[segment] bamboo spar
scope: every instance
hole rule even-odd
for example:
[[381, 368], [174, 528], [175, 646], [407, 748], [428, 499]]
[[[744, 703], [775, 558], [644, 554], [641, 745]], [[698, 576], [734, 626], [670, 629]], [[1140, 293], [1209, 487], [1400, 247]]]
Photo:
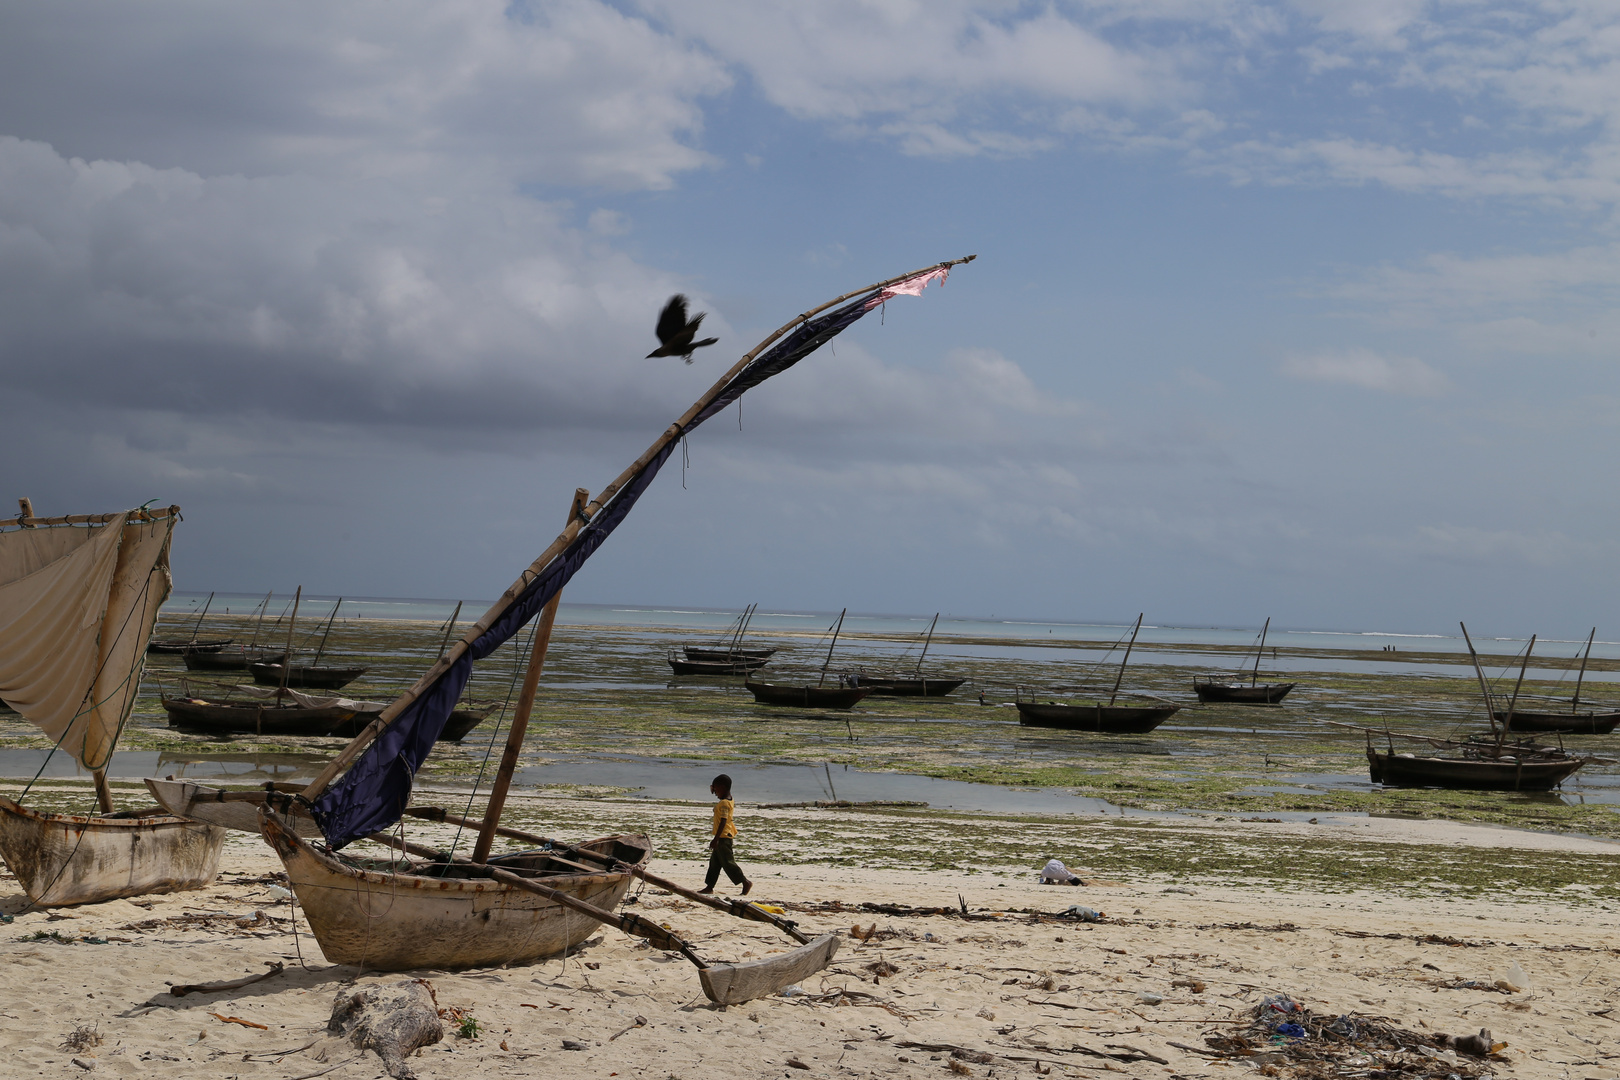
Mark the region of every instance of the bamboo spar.
[[844, 617], [847, 612], [847, 607], [841, 612], [833, 632], [827, 657], [822, 666], [820, 678], [817, 685], [823, 685], [826, 672], [830, 664]]
[[282, 669], [281, 678], [276, 697], [278, 705], [282, 703], [285, 697], [289, 673], [293, 658], [293, 646], [294, 628], [301, 598], [301, 585], [296, 589], [287, 635], [287, 643], [285, 653], [281, 665]]
[[1534, 633], [1527, 644], [1520, 672], [1510, 699], [1507, 712], [1502, 722], [1502, 727], [1498, 737], [1498, 747], [1500, 747], [1506, 735], [1515, 711], [1517, 698], [1525, 676], [1530, 656], [1537, 638]]
[[1477, 653], [1473, 646], [1465, 625], [1460, 620], [1459, 625], [1462, 630], [1481, 688], [1487, 715], [1493, 731], [1496, 727], [1495, 711], [1491, 693], [1478, 658]]
[[1138, 634], [1144, 614], [1140, 612], [1123, 657], [1109, 701], [1111, 707], [1114, 703], [1120, 686], [1122, 682], [1128, 660]]
[[1583, 657], [1581, 666], [1571, 703], [1571, 714], [1575, 713], [1577, 709], [1585, 671], [1586, 671], [1595, 634], [1595, 626], [1590, 633]]
[[387, 706], [300, 794], [306, 799], [316, 799], [394, 719], [416, 700], [496, 622], [534, 578], [572, 542], [586, 522], [604, 507], [652, 460], [683, 433], [684, 428], [727, 387], [761, 352], [792, 330], [822, 312], [855, 297], [872, 292], [936, 268], [947, 268], [972, 262], [977, 256], [973, 255], [929, 265], [841, 295], [799, 315], [773, 332], [736, 362], [717, 382], [655, 440], [647, 450], [599, 493], [472, 627], [406, 691]]
[[1251, 675], [1251, 686], [1257, 685], [1258, 671], [1263, 655], [1263, 651], [1266, 638], [1269, 627], [1269, 617], [1267, 617], [1264, 624], [1257, 651], [1257, 655], [1253, 671]]
[[[543, 608], [535, 636], [529, 661], [497, 775], [492, 786], [484, 819], [479, 832], [472, 857], [474, 862], [482, 864], [487, 861], [525, 736], [560, 600], [560, 589]], [[588, 490], [580, 487], [574, 494], [569, 513], [570, 519], [580, 513], [590, 498]]]
[[916, 667], [916, 674], [921, 678], [921, 673], [922, 665], [931, 642], [931, 638], [938, 621], [939, 614], [937, 611], [929, 628]]

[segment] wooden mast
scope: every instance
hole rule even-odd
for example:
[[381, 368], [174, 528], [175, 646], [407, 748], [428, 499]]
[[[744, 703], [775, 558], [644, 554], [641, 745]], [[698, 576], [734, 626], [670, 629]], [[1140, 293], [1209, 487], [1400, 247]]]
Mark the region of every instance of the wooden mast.
[[1258, 670], [1262, 659], [1264, 646], [1269, 626], [1269, 617], [1267, 617], [1261, 634], [1255, 663], [1251, 676], [1251, 686], [1257, 685]]
[[255, 625], [255, 630], [249, 646], [247, 648], [246, 653], [250, 658], [262, 627], [263, 618], [267, 612], [268, 604], [274, 592], [270, 591], [261, 603], [259, 615]]
[[1575, 713], [1578, 706], [1579, 697], [1593, 642], [1595, 638], [1595, 627], [1593, 627], [1586, 646], [1571, 705], [1571, 714]]
[[340, 597], [330, 615], [325, 628], [315, 658], [310, 667], [318, 666], [331, 629], [344, 598]]
[[931, 638], [938, 621], [939, 613], [937, 612], [931, 624], [926, 636], [924, 645], [919, 657], [916, 667], [916, 673], [921, 678], [921, 668], [929, 646], [931, 642]]
[[1120, 687], [1129, 657], [1138, 634], [1144, 613], [1140, 612], [1123, 657], [1109, 701], [1109, 706], [1113, 705]]
[[463, 602], [458, 600], [455, 610], [446, 625], [437, 656], [442, 657], [444, 651], [448, 644], [449, 637], [455, 625], [457, 619], [462, 608]]
[[834, 630], [828, 653], [821, 670], [821, 675], [817, 685], [821, 686], [824, 682], [826, 672], [830, 664], [844, 617], [847, 610], [847, 606], [841, 612]]
[[[474, 862], [481, 864], [487, 862], [525, 736], [550, 639], [561, 594], [560, 589], [542, 610], [534, 638], [531, 654], [500, 765], [494, 782], [472, 856]], [[570, 520], [582, 513], [589, 500], [589, 490], [579, 487], [574, 494], [569, 513]]]
[[1496, 728], [1495, 712], [1491, 693], [1478, 658], [1477, 653], [1473, 646], [1465, 625], [1460, 620], [1459, 625], [1462, 630], [1477, 675], [1484, 700], [1488, 719], [1494, 732]]
[[293, 644], [294, 628], [301, 598], [301, 584], [296, 591], [287, 633], [287, 644], [281, 666], [281, 677], [276, 696], [276, 700], [279, 705], [283, 701], [285, 696], [289, 673], [293, 658]]
[[538, 574], [572, 542], [586, 523], [620, 492], [636, 475], [684, 432], [686, 428], [765, 349], [818, 314], [848, 300], [933, 270], [973, 262], [976, 254], [931, 265], [841, 295], [811, 309], [782, 325], [737, 361], [705, 393], [581, 511], [470, 629], [411, 687], [389, 704], [300, 794], [305, 799], [315, 799], [374, 741], [377, 736], [414, 702], [498, 620]]
[[1529, 661], [1537, 636], [1533, 634], [1527, 645], [1519, 674], [1513, 690], [1497, 741], [1499, 750], [1504, 740], [1514, 714], [1517, 698], [1525, 676]]
[[193, 630], [190, 643], [194, 644], [197, 642], [201, 627], [212, 600], [215, 594], [211, 591], [200, 614], [196, 625]]

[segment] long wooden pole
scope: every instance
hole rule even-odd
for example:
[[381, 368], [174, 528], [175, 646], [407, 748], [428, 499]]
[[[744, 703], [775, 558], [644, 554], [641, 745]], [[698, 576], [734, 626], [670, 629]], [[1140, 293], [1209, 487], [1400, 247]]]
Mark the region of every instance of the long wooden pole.
[[1593, 627], [1586, 646], [1571, 705], [1572, 714], [1576, 712], [1585, 672], [1587, 667], [1593, 642], [1595, 638], [1595, 627]]
[[290, 670], [293, 658], [293, 640], [295, 624], [301, 598], [301, 584], [296, 591], [291, 615], [288, 628], [286, 649], [282, 661], [282, 671], [276, 699], [279, 705], [284, 699]]
[[732, 380], [772, 343], [818, 314], [845, 301], [938, 268], [947, 268], [972, 262], [977, 256], [973, 255], [934, 264], [840, 295], [788, 321], [743, 356], [704, 394], [581, 511], [454, 646], [374, 719], [301, 793], [304, 799], [315, 799], [369, 746], [372, 741], [469, 649], [471, 645], [495, 623], [537, 575], [573, 541], [583, 526], [649, 463], [682, 434], [688, 424], [721, 393]]
[[[41, 518], [32, 516], [32, 503], [25, 499], [18, 499], [23, 512], [15, 518], [0, 520], [0, 525], [14, 525], [26, 528], [79, 524], [106, 524], [123, 517], [123, 513], [92, 515], [75, 515]], [[153, 521], [168, 517], [178, 516], [180, 508], [177, 504], [164, 508], [127, 511], [128, 520], [143, 522]]]
[[211, 591], [191, 636], [191, 642], [196, 642], [204, 619], [215, 593]]
[[1260, 665], [1267, 633], [1269, 629], [1269, 617], [1267, 617], [1261, 635], [1256, 659], [1251, 677], [1251, 686], [1257, 685], [1258, 669]]
[[455, 610], [446, 625], [437, 656], [441, 658], [448, 644], [449, 638], [464, 603], [458, 600]]
[[828, 653], [821, 670], [821, 675], [818, 681], [818, 687], [824, 683], [826, 671], [830, 665], [833, 653], [847, 608], [841, 610], [841, 612], [834, 629]]
[[926, 636], [924, 645], [921, 651], [916, 667], [916, 673], [920, 678], [922, 665], [930, 644], [932, 635], [937, 624], [940, 613], [936, 612]]
[[331, 629], [343, 599], [341, 596], [330, 614], [313, 662], [311, 666], [318, 666]]
[[267, 607], [273, 594], [273, 592], [267, 592], [265, 599], [261, 602], [259, 615], [257, 619], [253, 636], [247, 651], [250, 655], [256, 646], [257, 638], [262, 628], [263, 619], [267, 613]]
[[1139, 616], [1124, 654], [1116, 680], [1110, 696], [1109, 704], [1113, 705], [1120, 687], [1129, 657], [1138, 634], [1143, 617], [1145, 613], [1139, 613]]
[[[535, 635], [530, 657], [501, 762], [491, 790], [485, 814], [474, 849], [473, 861], [480, 864], [487, 861], [523, 744], [561, 596], [560, 590], [543, 608]], [[574, 494], [569, 513], [570, 519], [580, 513], [590, 499], [588, 490], [580, 487]]]
[[1508, 705], [1507, 713], [1503, 721], [1501, 731], [1498, 738], [1498, 748], [1504, 741], [1515, 711], [1517, 698], [1525, 676], [1532, 650], [1536, 641], [1536, 635], [1533, 634], [1526, 647], [1521, 669]]
[[1462, 630], [1479, 682], [1485, 705], [1486, 710], [1493, 732], [1497, 729], [1494, 706], [1491, 693], [1476, 651], [1473, 646], [1465, 625], [1460, 620], [1459, 625]]

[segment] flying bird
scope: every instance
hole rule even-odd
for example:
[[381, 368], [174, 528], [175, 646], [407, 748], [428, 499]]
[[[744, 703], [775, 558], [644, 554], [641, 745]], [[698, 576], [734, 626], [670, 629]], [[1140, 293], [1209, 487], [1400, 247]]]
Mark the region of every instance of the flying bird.
[[696, 341], [694, 339], [706, 314], [702, 311], [688, 321], [687, 312], [687, 297], [682, 294], [675, 294], [669, 300], [660, 314], [655, 331], [661, 343], [659, 348], [648, 354], [648, 358], [671, 356], [682, 356], [687, 364], [693, 363], [692, 353], [695, 349], [717, 343], [719, 339], [713, 337]]

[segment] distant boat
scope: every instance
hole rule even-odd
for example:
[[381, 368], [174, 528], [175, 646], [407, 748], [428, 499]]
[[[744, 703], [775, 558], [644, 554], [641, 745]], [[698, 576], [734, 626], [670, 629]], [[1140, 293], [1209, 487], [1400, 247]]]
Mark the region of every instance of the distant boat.
[[695, 668], [685, 671], [676, 666], [676, 659], [672, 654], [669, 661], [677, 674], [742, 674], [759, 666], [779, 650], [775, 647], [743, 648], [741, 643], [758, 605], [750, 604], [725, 636], [713, 646], [684, 646], [681, 651], [686, 662], [696, 665], [718, 663], [751, 664], [746, 670], [730, 671]]
[[862, 672], [859, 684], [870, 687], [873, 695], [937, 697], [948, 695], [966, 682], [966, 678], [930, 678], [922, 676], [922, 665], [939, 617], [937, 612], [926, 634], [914, 672], [907, 675], [870, 676]]
[[257, 642], [269, 602], [274, 593], [268, 593], [258, 606], [259, 613], [255, 625], [253, 637], [247, 645], [230, 647], [219, 645], [183, 648], [180, 654], [187, 669], [199, 671], [246, 671], [250, 663], [261, 662], [279, 663], [285, 658], [285, 653], [275, 653], [257, 648]]
[[1595, 626], [1591, 632], [1583, 654], [1581, 666], [1568, 712], [1533, 711], [1514, 708], [1507, 710], [1493, 710], [1494, 719], [1511, 731], [1550, 734], [1610, 734], [1620, 723], [1620, 712], [1578, 712], [1581, 692], [1595, 634]]
[[[249, 663], [248, 670], [256, 684], [305, 689], [341, 689], [367, 672], [370, 668], [363, 666], [338, 667], [332, 666], [321, 667], [320, 662], [334, 620], [342, 602], [341, 596], [330, 614], [314, 659], [310, 664], [296, 664], [287, 659], [292, 653], [292, 622], [289, 622], [288, 645], [282, 661], [274, 663]], [[296, 601], [292, 618], [296, 621], [297, 607]]]
[[218, 638], [206, 641], [199, 639], [197, 636], [215, 593], [211, 591], [188, 639], [166, 639], [149, 641], [145, 650], [151, 654], [180, 654], [188, 652], [216, 652], [233, 643], [235, 638]]
[[696, 658], [679, 656], [672, 650], [666, 659], [676, 676], [728, 676], [747, 675], [769, 663], [768, 657], [753, 657], [738, 655], [722, 658]]
[[161, 703], [168, 716], [169, 725], [178, 730], [218, 736], [244, 735], [267, 736], [333, 736], [338, 727], [356, 716], [356, 709], [334, 707], [305, 707], [285, 701], [253, 702], [215, 702], [193, 697], [174, 698], [162, 697]]
[[1278, 704], [1298, 683], [1258, 684], [1258, 672], [1269, 626], [1269, 616], [1262, 630], [1253, 667], [1248, 684], [1218, 676], [1207, 676], [1203, 679], [1194, 679], [1194, 690], [1201, 702], [1265, 705]]
[[1133, 630], [1107, 703], [1097, 702], [1077, 704], [1023, 700], [1021, 690], [1015, 702], [1021, 725], [1108, 734], [1143, 734], [1151, 731], [1180, 710], [1180, 705], [1161, 701], [1151, 705], [1116, 705], [1125, 669], [1144, 616], [1140, 613]]
[[869, 686], [861, 685], [858, 676], [840, 676], [834, 686], [825, 686], [826, 676], [847, 609], [841, 612], [832, 634], [827, 656], [821, 668], [820, 680], [814, 685], [795, 685], [763, 683], [748, 679], [745, 684], [755, 698], [756, 703], [777, 706], [840, 709], [849, 709], [873, 692]]

